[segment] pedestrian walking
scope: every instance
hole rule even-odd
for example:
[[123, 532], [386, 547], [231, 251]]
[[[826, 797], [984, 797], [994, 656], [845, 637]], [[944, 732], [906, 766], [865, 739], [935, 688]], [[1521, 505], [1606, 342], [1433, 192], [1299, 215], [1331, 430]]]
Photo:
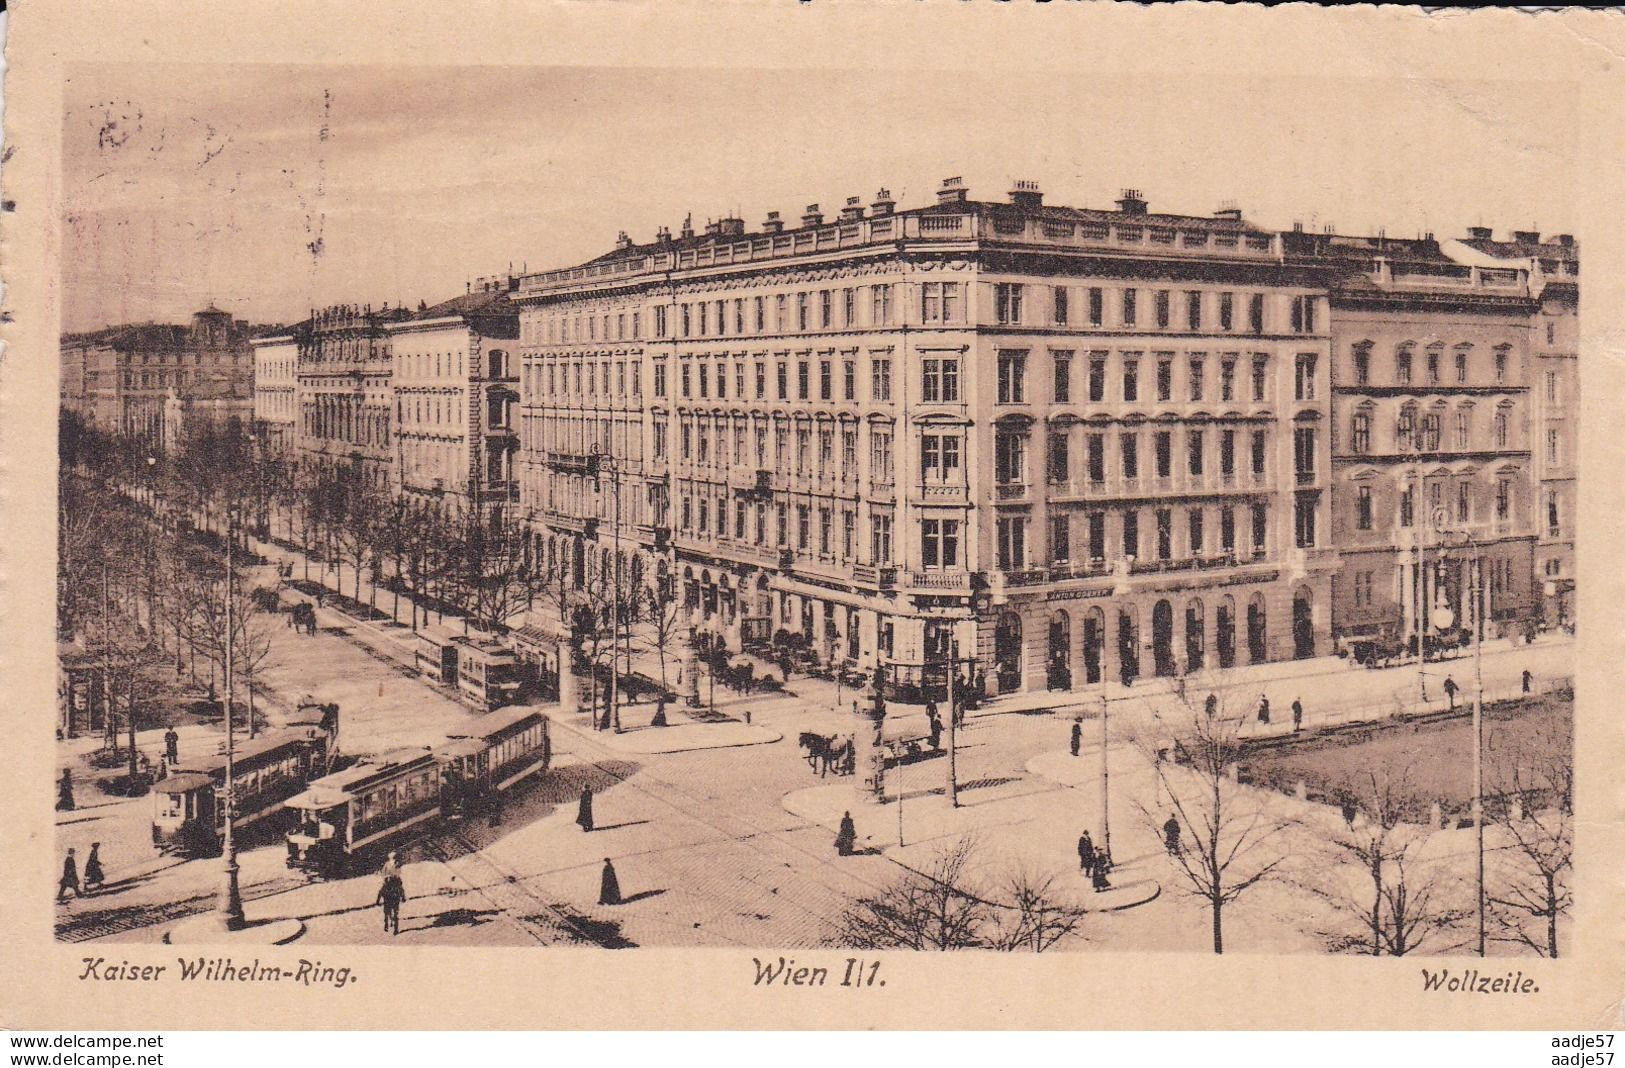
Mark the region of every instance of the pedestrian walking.
[[1097, 855], [1090, 833], [1086, 829], [1078, 840], [1077, 848], [1080, 864], [1080, 870], [1087, 876], [1092, 876], [1095, 868]]
[[1352, 829], [1357, 815], [1357, 809], [1355, 804], [1352, 799], [1344, 798], [1341, 804], [1341, 814], [1347, 827]]
[[1458, 688], [1452, 676], [1447, 676], [1443, 684], [1443, 688], [1448, 700], [1450, 709], [1454, 710], [1456, 706], [1456, 695]]
[[1292, 723], [1293, 731], [1297, 732], [1301, 730], [1304, 710], [1300, 698], [1295, 698], [1291, 705]]
[[[391, 873], [390, 865], [386, 864], [383, 879], [375, 903], [382, 906], [383, 914], [383, 929], [393, 936], [399, 934], [400, 914], [401, 907], [406, 897], [403, 881], [397, 868]], [[394, 864], [394, 857], [392, 853], [390, 864]]]
[[584, 832], [591, 832], [594, 828], [593, 805], [593, 795], [589, 786], [583, 786], [578, 805], [578, 815], [576, 821]]
[[178, 733], [172, 726], [164, 734], [165, 751], [168, 763], [173, 766], [179, 764], [178, 751]]
[[87, 893], [99, 890], [105, 882], [105, 875], [99, 855], [100, 842], [93, 842], [90, 852], [87, 858], [84, 870], [84, 888]]
[[606, 857], [602, 871], [599, 904], [609, 906], [622, 904], [622, 898], [617, 875], [610, 859]]
[[1075, 718], [1070, 731], [1070, 753], [1072, 757], [1077, 757], [1080, 753], [1082, 733], [1081, 720]]
[[1101, 892], [1111, 888], [1108, 876], [1112, 866], [1110, 857], [1106, 850], [1102, 849], [1096, 852], [1091, 874], [1091, 882], [1094, 892]]
[[75, 807], [71, 769], [64, 768], [58, 783], [58, 795], [55, 807], [57, 811], [72, 811]]
[[1268, 725], [1270, 722], [1270, 705], [1267, 696], [1260, 694], [1257, 706], [1257, 721], [1262, 724]]
[[852, 855], [854, 851], [856, 835], [854, 822], [850, 812], [845, 811], [840, 821], [835, 842], [838, 855], [843, 857]]
[[928, 741], [933, 751], [941, 751], [941, 737], [943, 730], [943, 723], [934, 705], [928, 705], [927, 711], [929, 726], [929, 734]]
[[1532, 673], [1527, 669], [1522, 670], [1522, 694], [1530, 694], [1532, 691]]
[[70, 847], [67, 851], [59, 884], [57, 899], [59, 903], [64, 900], [66, 893], [71, 889], [77, 896], [84, 897], [84, 892], [79, 879], [77, 863], [74, 849]]
[[1170, 815], [1163, 825], [1163, 831], [1166, 851], [1173, 856], [1178, 856], [1181, 852], [1181, 828], [1176, 815]]
[[1214, 718], [1216, 714], [1218, 706], [1218, 699], [1216, 693], [1210, 693], [1206, 698], [1204, 704], [1204, 710], [1206, 718], [1210, 720]]

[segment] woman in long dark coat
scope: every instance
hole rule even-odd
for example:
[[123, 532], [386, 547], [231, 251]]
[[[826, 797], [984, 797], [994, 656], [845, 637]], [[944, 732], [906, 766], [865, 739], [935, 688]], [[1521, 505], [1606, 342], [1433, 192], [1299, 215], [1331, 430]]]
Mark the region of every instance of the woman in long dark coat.
[[839, 856], [850, 856], [854, 851], [856, 834], [854, 822], [849, 811], [844, 813], [840, 822], [835, 843]]
[[105, 875], [99, 855], [100, 842], [94, 842], [87, 858], [84, 870], [84, 886], [87, 891], [97, 890], [105, 883]]
[[584, 832], [590, 832], [594, 829], [593, 810], [593, 796], [590, 787], [584, 786], [581, 793], [578, 808], [578, 815], [576, 821]]
[[622, 903], [621, 893], [616, 873], [610, 858], [605, 858], [601, 878], [601, 889], [599, 901], [599, 905], [618, 905]]

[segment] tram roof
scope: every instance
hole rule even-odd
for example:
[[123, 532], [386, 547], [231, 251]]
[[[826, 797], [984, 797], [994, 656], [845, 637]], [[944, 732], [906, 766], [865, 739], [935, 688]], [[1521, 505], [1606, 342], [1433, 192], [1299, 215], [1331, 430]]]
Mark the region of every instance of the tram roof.
[[152, 789], [156, 792], [166, 794], [182, 794], [213, 785], [214, 781], [212, 776], [197, 772], [181, 772], [167, 776], [153, 785]]
[[447, 737], [455, 739], [475, 739], [486, 738], [533, 718], [544, 720], [545, 716], [534, 707], [520, 705], [506, 707], [478, 717], [464, 725], [447, 732]]
[[[233, 756], [234, 763], [240, 764], [290, 746], [311, 740], [311, 732], [306, 728], [291, 728], [278, 730], [235, 745]], [[208, 774], [223, 773], [226, 765], [226, 753], [220, 752], [195, 761], [187, 761], [178, 765], [178, 770]]]
[[371, 780], [381, 779], [431, 756], [431, 752], [427, 747], [397, 750], [386, 754], [370, 762], [364, 762], [313, 781], [308, 788], [285, 802], [286, 807], [304, 809], [324, 809], [347, 803], [356, 796], [354, 790]]

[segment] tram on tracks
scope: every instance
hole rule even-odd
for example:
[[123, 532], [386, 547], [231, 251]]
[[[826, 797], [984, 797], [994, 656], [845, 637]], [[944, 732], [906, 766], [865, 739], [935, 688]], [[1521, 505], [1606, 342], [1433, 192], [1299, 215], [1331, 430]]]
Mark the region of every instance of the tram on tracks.
[[551, 762], [550, 722], [544, 714], [527, 708], [508, 708], [479, 717], [450, 735], [443, 745], [396, 751], [312, 782], [309, 788], [283, 803], [296, 813], [297, 825], [287, 833], [287, 866], [321, 876], [342, 875], [363, 857], [429, 829], [429, 825], [487, 809], [518, 783], [548, 768]]
[[[332, 733], [318, 724], [306, 724], [270, 732], [237, 746], [231, 763], [234, 788], [234, 831], [249, 827], [282, 812], [282, 803], [330, 768]], [[178, 765], [152, 787], [155, 807], [152, 823], [152, 842], [161, 852], [192, 856], [209, 856], [220, 852], [225, 824], [226, 755], [222, 753]]]

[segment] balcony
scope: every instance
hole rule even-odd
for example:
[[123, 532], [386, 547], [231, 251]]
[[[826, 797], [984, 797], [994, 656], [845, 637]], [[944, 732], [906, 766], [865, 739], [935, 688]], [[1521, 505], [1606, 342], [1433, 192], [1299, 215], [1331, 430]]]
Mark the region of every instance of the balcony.
[[939, 483], [924, 483], [918, 487], [918, 493], [920, 498], [927, 502], [964, 501], [966, 494], [964, 485]]
[[1025, 483], [1000, 483], [995, 486], [996, 499], [1000, 501], [1019, 501], [1027, 498], [1029, 491], [1029, 486]]
[[1300, 469], [1295, 472], [1296, 483], [1301, 486], [1314, 484], [1317, 480], [1317, 472], [1313, 470], [1304, 470]]
[[1007, 587], [1020, 587], [1038, 585], [1049, 581], [1049, 571], [1044, 568], [1032, 568], [1028, 569], [1001, 572], [1003, 579], [1003, 584]]
[[545, 453], [547, 466], [554, 471], [560, 473], [596, 476], [598, 472], [598, 454], [550, 451]]
[[578, 534], [586, 538], [592, 538], [596, 536], [599, 520], [595, 517], [584, 517], [554, 510], [547, 510], [543, 512], [545, 524], [561, 532]]
[[890, 498], [895, 496], [895, 484], [891, 479], [884, 480], [870, 479], [870, 494], [875, 497]]
[[970, 573], [962, 570], [930, 570], [924, 571], [912, 570], [906, 573], [908, 587], [914, 589], [960, 592], [969, 592], [971, 585]]

